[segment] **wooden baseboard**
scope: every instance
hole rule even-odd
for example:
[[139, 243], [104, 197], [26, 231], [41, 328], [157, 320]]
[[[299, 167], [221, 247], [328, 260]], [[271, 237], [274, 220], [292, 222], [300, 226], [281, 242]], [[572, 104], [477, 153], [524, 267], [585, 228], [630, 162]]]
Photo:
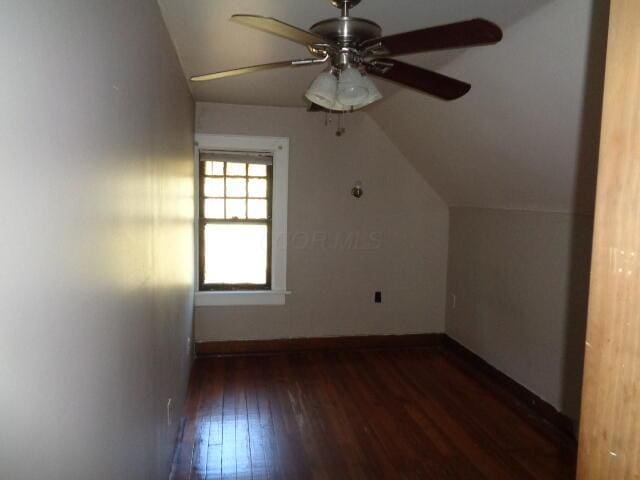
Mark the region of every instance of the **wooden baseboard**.
[[573, 421], [567, 416], [560, 412], [553, 406], [496, 368], [455, 340], [444, 334], [443, 343], [443, 349], [451, 354], [459, 360], [461, 365], [469, 370], [473, 375], [505, 393], [502, 397], [508, 401], [523, 406], [540, 419], [548, 423], [565, 436], [570, 442], [575, 443], [576, 437]]
[[197, 356], [268, 353], [323, 350], [366, 349], [395, 348], [438, 347], [443, 343], [444, 334], [431, 334], [393, 335], [303, 338], [280, 339], [267, 340], [196, 342], [196, 352]]

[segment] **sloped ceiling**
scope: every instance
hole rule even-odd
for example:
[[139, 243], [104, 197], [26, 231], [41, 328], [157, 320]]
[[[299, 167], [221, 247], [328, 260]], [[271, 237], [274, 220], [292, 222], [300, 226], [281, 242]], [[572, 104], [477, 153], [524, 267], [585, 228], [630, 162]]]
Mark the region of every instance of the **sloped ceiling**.
[[[469, 95], [454, 102], [445, 102], [379, 81], [386, 98], [365, 110], [449, 205], [589, 213], [592, 209], [599, 126], [607, 0], [449, 0], [444, 1], [404, 0], [396, 3], [385, 0], [365, 0], [351, 13], [379, 22], [386, 35], [480, 16], [494, 21], [505, 29], [505, 39], [497, 46], [410, 56], [404, 60], [458, 77], [474, 85]], [[215, 71], [308, 56], [304, 47], [227, 21], [234, 12], [272, 16], [305, 29], [320, 19], [337, 16], [337, 10], [324, 0], [158, 0], [187, 77]], [[305, 106], [303, 94], [321, 66], [268, 71], [191, 86], [196, 101], [283, 106]], [[592, 13], [592, 1], [599, 9]]]
[[368, 112], [430, 183], [450, 205], [549, 211], [591, 213], [593, 206], [608, 7], [602, 1], [594, 12], [588, 0], [557, 0], [542, 7], [505, 31], [505, 38], [497, 47], [467, 50], [440, 70], [444, 73], [469, 80], [474, 86], [468, 95], [454, 102], [447, 103], [407, 90], [401, 90], [385, 102], [372, 106]]

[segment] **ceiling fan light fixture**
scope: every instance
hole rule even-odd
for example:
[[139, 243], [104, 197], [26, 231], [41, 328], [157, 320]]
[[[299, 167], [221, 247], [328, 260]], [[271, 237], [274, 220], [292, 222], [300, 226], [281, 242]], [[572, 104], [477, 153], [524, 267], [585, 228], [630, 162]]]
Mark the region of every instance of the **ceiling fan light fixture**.
[[364, 77], [356, 67], [350, 66], [341, 71], [338, 83], [337, 96], [338, 102], [345, 106], [355, 108], [359, 107], [368, 99], [370, 92]]
[[377, 78], [381, 78], [447, 101], [454, 100], [467, 94], [471, 87], [468, 83], [407, 63], [392, 58], [398, 56], [442, 50], [482, 46], [500, 42], [503, 36], [502, 30], [496, 24], [481, 18], [424, 28], [386, 36], [382, 36], [382, 29], [376, 22], [350, 16], [349, 11], [362, 0], [329, 0], [332, 4], [341, 10], [341, 16], [316, 22], [307, 31], [270, 17], [247, 14], [233, 15], [231, 19], [239, 24], [284, 38], [307, 47], [313, 57], [275, 62], [228, 70], [192, 77], [191, 81], [198, 82], [220, 79], [278, 68], [306, 66], [329, 63], [331, 69], [317, 77], [305, 95], [312, 103], [312, 111], [317, 111], [316, 106], [340, 112], [357, 110], [380, 100], [382, 96], [374, 84], [363, 72]]
[[325, 71], [320, 74], [312, 83], [305, 95], [307, 99], [316, 104], [331, 110], [336, 102], [336, 98], [338, 86], [338, 80], [331, 72]]

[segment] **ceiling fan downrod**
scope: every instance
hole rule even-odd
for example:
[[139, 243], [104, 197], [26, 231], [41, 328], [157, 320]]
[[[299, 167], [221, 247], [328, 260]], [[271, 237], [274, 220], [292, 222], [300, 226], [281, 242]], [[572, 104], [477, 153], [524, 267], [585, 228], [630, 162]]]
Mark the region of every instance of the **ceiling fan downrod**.
[[349, 11], [360, 3], [361, 0], [330, 0], [333, 5], [337, 8], [341, 10], [341, 17], [349, 17]]

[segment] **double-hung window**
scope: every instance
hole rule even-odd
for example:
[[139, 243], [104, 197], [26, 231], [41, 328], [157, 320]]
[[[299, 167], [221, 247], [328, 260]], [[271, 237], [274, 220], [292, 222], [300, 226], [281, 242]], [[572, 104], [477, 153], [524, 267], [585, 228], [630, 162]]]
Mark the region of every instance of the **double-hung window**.
[[199, 288], [196, 297], [196, 305], [284, 304], [286, 260], [286, 226], [288, 155], [288, 140], [279, 138], [202, 135], [197, 135], [198, 153], [198, 278]]
[[255, 154], [231, 152], [202, 152], [200, 161], [200, 290], [269, 290], [271, 286], [270, 269], [271, 260], [272, 158], [269, 154]]

